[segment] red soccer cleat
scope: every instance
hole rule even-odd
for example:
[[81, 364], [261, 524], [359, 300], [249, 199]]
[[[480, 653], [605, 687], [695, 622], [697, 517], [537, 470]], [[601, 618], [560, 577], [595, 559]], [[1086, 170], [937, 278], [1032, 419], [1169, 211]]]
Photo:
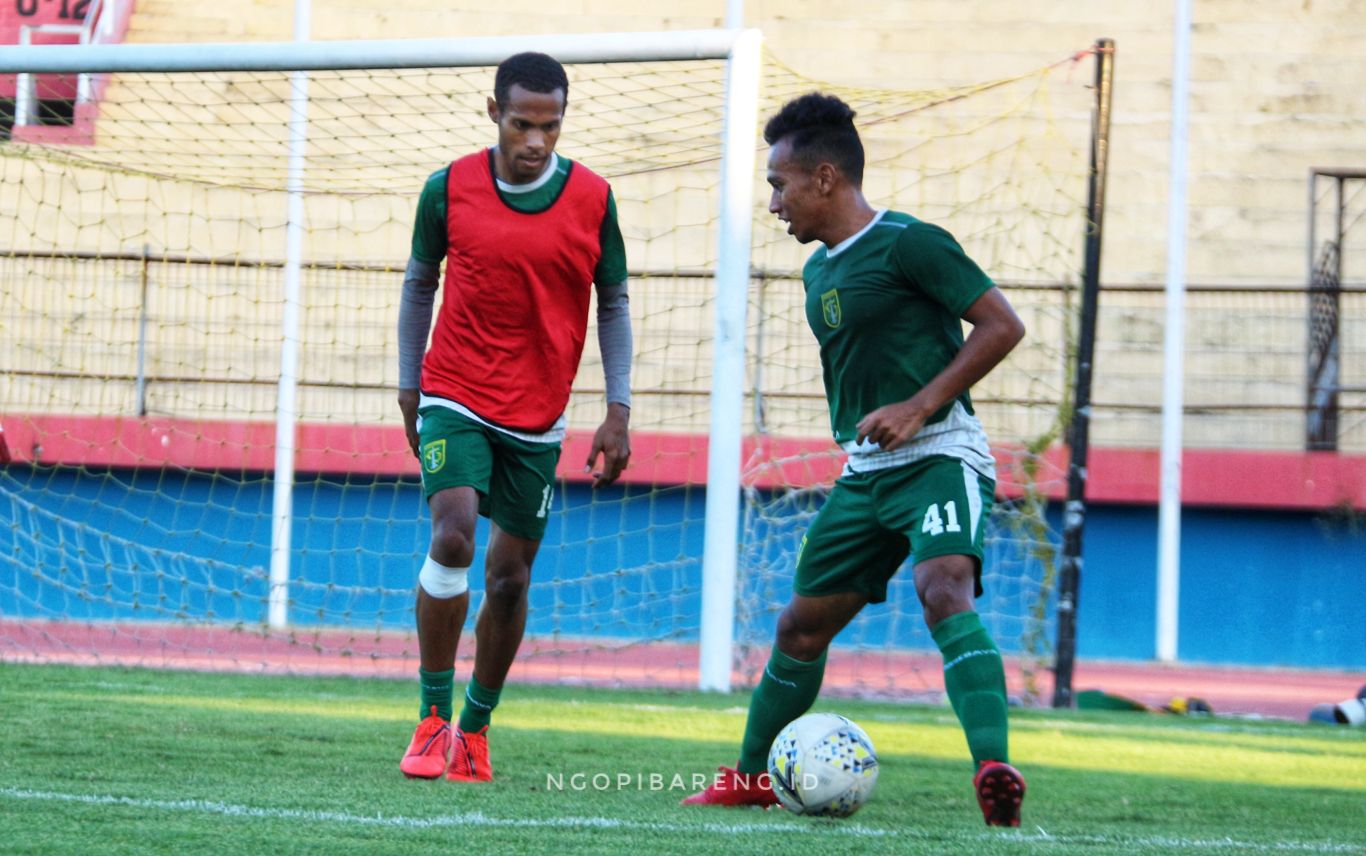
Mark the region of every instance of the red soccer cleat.
[[742, 774], [735, 769], [722, 766], [718, 768], [719, 774], [714, 782], [703, 791], [685, 798], [681, 801], [681, 805], [756, 806], [764, 808], [779, 804], [779, 800], [771, 788], [768, 773]]
[[455, 732], [453, 754], [446, 777], [448, 781], [487, 782], [493, 779], [487, 738], [488, 726], [486, 725], [477, 732], [467, 733], [457, 728]]
[[1026, 790], [1025, 780], [1018, 770], [1006, 763], [989, 760], [983, 762], [973, 780], [973, 786], [986, 823], [990, 826], [1019, 827], [1021, 806]]
[[450, 724], [436, 714], [436, 708], [433, 704], [430, 715], [421, 720], [400, 765], [400, 769], [407, 778], [438, 779], [446, 770], [452, 741]]

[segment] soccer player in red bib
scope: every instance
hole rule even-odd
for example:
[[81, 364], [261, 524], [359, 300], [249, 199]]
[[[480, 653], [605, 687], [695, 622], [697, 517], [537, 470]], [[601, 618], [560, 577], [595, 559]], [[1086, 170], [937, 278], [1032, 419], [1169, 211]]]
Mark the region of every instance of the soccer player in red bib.
[[[865, 605], [885, 601], [888, 581], [910, 554], [914, 556], [913, 579], [927, 625], [942, 654], [946, 692], [968, 740], [978, 804], [988, 825], [1018, 826], [1025, 780], [1008, 761], [1006, 684], [1000, 652], [972, 606], [980, 588], [984, 523], [994, 498], [995, 464], [967, 390], [1001, 361], [1024, 336], [1024, 327], [999, 289], [966, 254], [947, 231], [900, 212], [874, 209], [862, 194], [864, 151], [849, 106], [834, 96], [810, 94], [791, 101], [766, 124], [771, 209], [800, 243], [821, 242], [803, 268], [807, 320], [819, 344], [833, 435], [848, 454], [845, 468], [801, 543], [796, 560], [793, 596], [779, 619], [776, 644], [752, 699], [737, 768], [724, 768], [711, 788], [684, 800], [685, 804], [770, 805], [776, 802], [765, 774], [769, 748], [782, 727], [808, 710], [818, 695], [830, 641]], [[960, 320], [973, 325], [965, 340]]]
[[[499, 130], [497, 146], [458, 159], [430, 176], [421, 192], [399, 316], [399, 402], [410, 447], [418, 458], [433, 524], [429, 551], [418, 575], [416, 619], [419, 644], [420, 722], [399, 767], [408, 778], [491, 781], [488, 733], [491, 717], [525, 630], [531, 569], [553, 504], [555, 473], [565, 429], [565, 411], [584, 345], [592, 290], [596, 287], [598, 336], [606, 383], [606, 415], [594, 437], [586, 463], [595, 487], [614, 482], [629, 462], [629, 378], [632, 348], [624, 246], [612, 193], [606, 180], [555, 152], [567, 103], [568, 79], [561, 64], [545, 54], [522, 52], [500, 63], [486, 111]], [[475, 663], [458, 718], [453, 718], [454, 661], [469, 602], [467, 575], [474, 556], [475, 524], [479, 514], [490, 518], [482, 605], [477, 618]], [[442, 261], [446, 272], [434, 330], [430, 324]]]

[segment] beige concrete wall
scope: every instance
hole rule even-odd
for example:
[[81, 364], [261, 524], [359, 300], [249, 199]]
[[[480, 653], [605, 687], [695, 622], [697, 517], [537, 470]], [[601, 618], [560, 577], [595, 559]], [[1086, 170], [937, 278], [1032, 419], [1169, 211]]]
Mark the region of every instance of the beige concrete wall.
[[[1366, 0], [1195, 0], [1192, 46], [1190, 157], [1190, 279], [1199, 282], [1294, 283], [1304, 278], [1305, 178], [1309, 166], [1362, 166], [1366, 138], [1366, 59]], [[796, 70], [819, 80], [892, 88], [934, 88], [1013, 75], [1087, 47], [1099, 35], [1117, 40], [1118, 64], [1106, 272], [1114, 282], [1161, 281], [1164, 272], [1173, 5], [1111, 0], [1089, 3], [986, 0], [878, 0], [850, 5], [821, 0], [748, 0], [744, 23], [763, 30], [768, 47]], [[719, 26], [725, 21], [723, 0], [684, 4], [659, 0], [583, 0], [579, 2], [482, 4], [340, 0], [314, 7], [314, 38], [413, 37], [650, 30]], [[129, 41], [289, 39], [292, 23], [286, 7], [272, 0], [223, 0], [193, 11], [175, 0], [140, 0]]]
[[[1161, 283], [1164, 276], [1171, 60], [1171, 4], [877, 0], [854, 5], [818, 0], [749, 0], [745, 24], [762, 28], [770, 56], [766, 109], [813, 82], [859, 102], [870, 153], [869, 196], [947, 225], [1000, 280], [1076, 280], [1091, 68], [1089, 59], [1029, 83], [958, 102], [944, 114], [916, 110], [936, 91], [1030, 72], [1111, 36], [1118, 47], [1104, 265], [1106, 283]], [[1197, 283], [1295, 285], [1305, 278], [1306, 170], [1313, 165], [1366, 167], [1365, 0], [1271, 2], [1196, 0], [1193, 42], [1190, 154], [1189, 279]], [[158, 179], [156, 167], [187, 148], [175, 128], [139, 112], [148, 92], [136, 88], [110, 96], [150, 136], [146, 166], [101, 180], [100, 147], [56, 169], [7, 163], [0, 215], [16, 211], [16, 169], [68, 202], [24, 219], [10, 244], [35, 235], [89, 249], [125, 252], [151, 240], [148, 210], [186, 214], [176, 235], [156, 235], [157, 249], [219, 257], [280, 259], [283, 245], [279, 109], [263, 108], [261, 130], [272, 146], [218, 167], [251, 166], [252, 178], [179, 190]], [[1188, 421], [1188, 439], [1196, 445], [1296, 447], [1302, 424], [1303, 309], [1293, 298], [1253, 298], [1190, 310], [1190, 402], [1270, 406]], [[723, 0], [686, 5], [648, 0], [489, 4], [339, 0], [314, 6], [313, 38], [378, 38], [656, 30], [723, 24]], [[311, 258], [402, 265], [417, 184], [443, 157], [492, 140], [492, 127], [478, 122], [486, 75], [438, 82], [453, 95], [445, 108], [470, 119], [470, 131], [452, 135], [425, 110], [417, 141], [335, 166], [349, 181], [379, 161], [370, 196], [311, 201]], [[704, 430], [711, 306], [708, 281], [658, 278], [637, 285], [639, 426]], [[1155, 445], [1161, 370], [1162, 296], [1123, 294], [1103, 298], [1096, 443]], [[648, 270], [706, 269], [714, 258], [714, 176], [705, 171], [650, 173], [615, 178], [633, 266]], [[791, 396], [769, 402], [776, 430], [817, 436], [825, 430], [814, 351], [783, 283], [774, 281], [763, 303], [755, 293], [753, 319], [764, 319], [767, 382]], [[292, 6], [272, 0], [219, 0], [213, 4], [140, 0], [130, 28], [129, 42], [284, 40], [290, 38]], [[347, 343], [306, 356], [324, 381], [391, 373], [396, 282], [375, 281], [362, 288], [365, 323], [352, 323], [341, 297], [309, 309], [333, 319], [317, 328], [318, 341]], [[982, 386], [984, 399], [1059, 398], [1064, 377], [1062, 309], [1023, 291], [1010, 293], [1029, 320], [1034, 346]], [[600, 169], [632, 171], [619, 144], [587, 144], [593, 123], [614, 123], [613, 113], [573, 113], [574, 102], [563, 149]], [[806, 253], [758, 212], [754, 260], [758, 267], [795, 271]], [[269, 413], [271, 390], [250, 397], [225, 387], [211, 403], [165, 389], [165, 408]], [[998, 436], [1027, 437], [1045, 430], [1047, 416], [1027, 407], [984, 406], [984, 416]], [[361, 415], [342, 410], [345, 393], [311, 393], [310, 413], [389, 421], [387, 393], [375, 393]], [[176, 365], [216, 366], [211, 335], [167, 342], [157, 358]], [[239, 85], [219, 82], [193, 99], [212, 124], [241, 129], [254, 117], [211, 106]], [[227, 314], [270, 329], [275, 281], [257, 279], [244, 306]], [[1366, 378], [1366, 339], [1348, 318], [1348, 369]], [[33, 338], [60, 342], [73, 313], [54, 306], [52, 320]], [[263, 331], [249, 370], [267, 375], [275, 344]], [[577, 424], [592, 424], [599, 405], [589, 392], [570, 411]], [[1356, 232], [1358, 266], [1347, 275], [1366, 282], [1366, 229]], [[600, 384], [591, 344], [580, 379], [586, 389]], [[1357, 418], [1346, 445], [1366, 449], [1366, 426]], [[107, 398], [64, 393], [52, 408]], [[387, 124], [363, 113], [346, 119], [350, 127]], [[683, 388], [676, 399], [649, 398], [663, 388]], [[80, 365], [100, 372], [100, 347]]]
[[[1361, 0], [1308, 0], [1280, 3], [1263, 0], [1194, 0], [1191, 79], [1189, 277], [1196, 283], [1300, 283], [1305, 277], [1306, 171], [1311, 166], [1366, 166], [1366, 60], [1366, 3]], [[1005, 75], [1085, 45], [1098, 35], [1116, 39], [1118, 51], [1105, 269], [1109, 281], [1158, 283], [1164, 277], [1173, 3], [1091, 2], [1085, 3], [952, 0], [860, 4], [859, 21], [832, 13], [835, 4], [760, 0], [746, 4], [751, 22], [763, 27], [770, 45], [801, 71], [834, 70], [856, 82], [932, 86]]]

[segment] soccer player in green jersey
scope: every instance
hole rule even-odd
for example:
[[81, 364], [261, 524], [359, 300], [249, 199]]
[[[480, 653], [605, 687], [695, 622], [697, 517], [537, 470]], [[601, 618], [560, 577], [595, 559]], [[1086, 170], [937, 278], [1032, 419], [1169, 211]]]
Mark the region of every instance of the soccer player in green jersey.
[[[988, 825], [1018, 826], [1026, 782], [1008, 759], [1006, 690], [1001, 654], [973, 608], [980, 586], [984, 521], [994, 500], [995, 468], [981, 424], [974, 414], [968, 389], [1001, 361], [1024, 336], [1024, 326], [1002, 293], [946, 231], [901, 212], [873, 209], [862, 193], [864, 153], [851, 108], [836, 97], [814, 93], [790, 101], [766, 124], [771, 209], [800, 243], [821, 243], [803, 268], [807, 320], [819, 343], [834, 439], [848, 452], [847, 464], [799, 547], [792, 598], [779, 618], [775, 648], [752, 698], [737, 768], [724, 768], [711, 787], [684, 800], [685, 804], [770, 805], [776, 802], [765, 773], [767, 753], [779, 730], [809, 709], [819, 693], [829, 643], [865, 605], [885, 601], [888, 581], [909, 554], [914, 556], [913, 579], [927, 625], [943, 656], [946, 691], [963, 728], [974, 765], [973, 787]], [[964, 339], [961, 319], [973, 327]]]
[[[416, 618], [419, 645], [420, 721], [399, 768], [408, 777], [477, 782], [492, 779], [487, 735], [491, 717], [525, 630], [532, 563], [546, 530], [570, 390], [583, 351], [591, 293], [597, 288], [598, 339], [605, 373], [607, 413], [591, 444], [584, 472], [603, 459], [594, 487], [612, 483], [629, 462], [629, 378], [632, 344], [624, 247], [611, 188], [589, 169], [554, 153], [567, 103], [568, 81], [561, 63], [542, 53], [521, 53], [500, 63], [486, 110], [498, 129], [497, 145], [459, 158], [428, 178], [420, 197], [399, 317], [399, 404], [410, 446], [419, 460], [432, 520], [430, 549], [418, 575]], [[491, 520], [484, 572], [484, 599], [477, 618], [475, 663], [459, 716], [452, 729], [454, 661], [469, 602], [467, 575], [474, 556], [475, 525], [479, 514]], [[431, 321], [442, 262], [445, 278], [434, 330]]]

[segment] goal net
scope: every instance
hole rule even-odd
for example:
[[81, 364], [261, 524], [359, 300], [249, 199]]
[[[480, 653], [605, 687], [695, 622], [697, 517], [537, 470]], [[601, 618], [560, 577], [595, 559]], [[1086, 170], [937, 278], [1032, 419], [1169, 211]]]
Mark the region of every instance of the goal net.
[[[998, 466], [998, 502], [987, 523], [983, 597], [976, 607], [1009, 660], [1011, 689], [1037, 698], [1036, 674], [1052, 662], [1052, 607], [1061, 521], [1048, 503], [1065, 495], [1066, 461], [1060, 445], [1069, 419], [1079, 284], [1081, 278], [1093, 90], [1086, 86], [1092, 67], [1084, 54], [1010, 78], [941, 90], [915, 91], [849, 87], [804, 79], [770, 57], [766, 96], [770, 106], [813, 88], [837, 94], [855, 108], [867, 155], [863, 192], [875, 206], [901, 210], [950, 229], [967, 251], [1002, 287], [1028, 327], [1027, 340], [973, 390], [974, 405], [992, 442]], [[755, 255], [759, 274], [753, 290], [752, 446], [745, 471], [746, 492], [739, 658], [751, 683], [760, 676], [778, 616], [788, 597], [798, 544], [841, 469], [844, 455], [832, 446], [817, 347], [806, 325], [800, 269], [810, 247], [800, 247], [770, 219], [756, 228]], [[886, 604], [865, 609], [838, 638], [827, 667], [828, 680], [867, 695], [936, 697], [943, 687], [940, 659], [922, 617], [908, 562], [890, 583]]]
[[[0, 473], [0, 660], [410, 676], [418, 665], [412, 614], [415, 575], [426, 549], [430, 525], [394, 398], [397, 308], [418, 191], [431, 172], [496, 140], [485, 110], [492, 64], [421, 68], [93, 73], [77, 87], [69, 76], [31, 75], [26, 85], [87, 93], [65, 126], [16, 125], [0, 148], [0, 324], [9, 343], [0, 377], [5, 464]], [[696, 686], [718, 257], [727, 64], [717, 59], [632, 61], [582, 50], [567, 66], [572, 91], [559, 151], [611, 180], [627, 244], [635, 341], [632, 465], [621, 485], [591, 491], [581, 473], [591, 434], [605, 412], [597, 347], [588, 345], [575, 388], [553, 517], [534, 569], [527, 640], [511, 679]], [[869, 152], [869, 198], [946, 226], [1005, 288], [1031, 330], [1027, 344], [976, 391], [980, 412], [1000, 452], [1003, 498], [991, 522], [984, 616], [1008, 652], [1043, 652], [1054, 527], [1041, 500], [1062, 481], [1053, 450], [1066, 404], [1072, 296], [1080, 268], [1089, 102], [1084, 73], [1067, 61], [1010, 79], [933, 93], [850, 88], [807, 77], [766, 56], [760, 94], [761, 120], [792, 96], [816, 89], [840, 94], [856, 108]], [[800, 248], [765, 213], [762, 163], [752, 176], [753, 270], [749, 292], [735, 665], [741, 682], [750, 678], [790, 586], [794, 543], [836, 475], [815, 347], [800, 311]], [[831, 687], [867, 692], [916, 692], [934, 684], [922, 656], [931, 649], [907, 575], [899, 575], [886, 605], [868, 611], [837, 643]], [[296, 413], [284, 540], [277, 525], [277, 414]], [[297, 276], [297, 328], [282, 327], [291, 310], [290, 275]], [[457, 670], [466, 675], [474, 642], [467, 631]], [[481, 521], [474, 568], [481, 568], [488, 531]], [[475, 609], [483, 591], [478, 572], [470, 575]], [[298, 387], [285, 405], [281, 373]], [[291, 222], [303, 228], [291, 258]]]

